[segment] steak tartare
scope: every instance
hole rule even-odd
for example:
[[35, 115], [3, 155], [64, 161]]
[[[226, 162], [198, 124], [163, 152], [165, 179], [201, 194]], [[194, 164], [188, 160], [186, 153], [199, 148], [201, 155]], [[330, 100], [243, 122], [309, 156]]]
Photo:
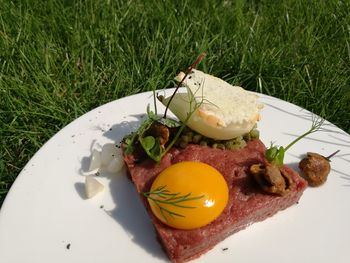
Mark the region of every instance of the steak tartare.
[[156, 176], [167, 167], [176, 163], [186, 161], [194, 161], [206, 163], [214, 167], [225, 177], [229, 190], [229, 200], [224, 210], [220, 216], [209, 224], [200, 228], [189, 230], [175, 229], [164, 224], [154, 216], [146, 198], [141, 195], [142, 200], [151, 218], [160, 241], [171, 261], [177, 263], [184, 262], [198, 257], [232, 234], [256, 222], [261, 221], [292, 205], [297, 203], [307, 185], [306, 181], [290, 168], [284, 165], [281, 169], [294, 181], [293, 188], [289, 193], [282, 196], [263, 193], [248, 171], [250, 166], [257, 163], [266, 163], [265, 154], [266, 149], [263, 143], [257, 138], [247, 143], [247, 146], [242, 149], [234, 151], [217, 149], [191, 144], [184, 149], [172, 148], [163, 158], [159, 164], [149, 159], [140, 160], [133, 154], [125, 155], [124, 158], [128, 168], [129, 175], [137, 190], [140, 194], [149, 190]]

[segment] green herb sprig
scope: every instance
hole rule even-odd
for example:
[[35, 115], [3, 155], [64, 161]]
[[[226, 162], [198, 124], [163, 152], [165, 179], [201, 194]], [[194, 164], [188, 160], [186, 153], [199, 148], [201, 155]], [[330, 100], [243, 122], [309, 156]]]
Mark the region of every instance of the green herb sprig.
[[164, 186], [160, 186], [154, 190], [147, 192], [143, 192], [143, 195], [154, 203], [160, 210], [162, 216], [167, 223], [168, 219], [167, 215], [172, 218], [179, 217], [185, 217], [184, 215], [174, 212], [169, 209], [164, 207], [164, 205], [168, 205], [181, 208], [188, 209], [192, 209], [197, 207], [195, 206], [191, 206], [184, 204], [186, 202], [200, 199], [204, 197], [204, 195], [198, 196], [194, 196], [190, 193], [183, 195], [179, 193], [172, 193]]
[[298, 137], [290, 143], [285, 147], [281, 146], [280, 147], [274, 146], [271, 142], [271, 147], [266, 150], [265, 155], [266, 159], [276, 166], [282, 166], [284, 162], [284, 160], [285, 152], [295, 144], [303, 138], [317, 131], [319, 131], [325, 120], [319, 117], [312, 120], [312, 124], [310, 129], [306, 132]]

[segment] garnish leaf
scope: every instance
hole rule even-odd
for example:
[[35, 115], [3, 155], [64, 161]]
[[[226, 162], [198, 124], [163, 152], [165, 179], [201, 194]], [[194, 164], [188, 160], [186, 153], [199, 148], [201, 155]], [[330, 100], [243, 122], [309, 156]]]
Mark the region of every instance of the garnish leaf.
[[147, 113], [148, 120], [149, 119], [154, 121], [158, 121], [161, 117], [156, 115], [153, 111], [150, 110], [150, 105], [148, 104], [146, 109]]
[[144, 124], [144, 129], [140, 130], [139, 128], [138, 133], [138, 140], [146, 153], [150, 158], [157, 162], [159, 162], [162, 156], [162, 152], [164, 151], [161, 147], [160, 145], [159, 138], [156, 138], [150, 135], [144, 136], [146, 132], [151, 126], [154, 121], [155, 120], [149, 119], [147, 119]]
[[267, 160], [268, 160], [274, 164], [278, 166], [279, 166], [283, 165], [285, 150], [283, 146], [278, 147], [276, 146], [271, 146], [270, 148], [266, 150], [265, 155]]
[[123, 139], [126, 146], [125, 149], [125, 153], [128, 154], [132, 153], [133, 152], [135, 148], [135, 144], [138, 139], [148, 130], [151, 125], [153, 121], [151, 119], [147, 118], [140, 126], [137, 131], [134, 132], [129, 136]]
[[150, 150], [154, 147], [156, 140], [153, 136], [147, 136], [143, 138], [141, 138], [141, 143], [144, 149], [149, 151]]
[[173, 119], [167, 118], [161, 118], [157, 121], [160, 123], [164, 125], [169, 128], [174, 128], [182, 126], [180, 122]]

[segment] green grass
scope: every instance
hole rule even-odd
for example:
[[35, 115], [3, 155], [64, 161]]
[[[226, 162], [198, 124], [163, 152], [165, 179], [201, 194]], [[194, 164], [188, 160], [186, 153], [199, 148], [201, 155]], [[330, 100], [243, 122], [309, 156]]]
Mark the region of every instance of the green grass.
[[304, 107], [324, 117], [349, 133], [350, 129], [350, 1], [327, 0], [235, 1], [129, 1], [95, 0], [86, 1], [58, 0], [36, 1], [32, 0], [14, 1], [0, 0], [0, 206], [9, 188], [25, 164], [50, 137], [74, 119], [97, 106], [127, 95], [169, 86], [176, 72], [183, 70], [203, 51], [207, 52], [207, 57], [199, 68], [245, 88], [278, 97]]

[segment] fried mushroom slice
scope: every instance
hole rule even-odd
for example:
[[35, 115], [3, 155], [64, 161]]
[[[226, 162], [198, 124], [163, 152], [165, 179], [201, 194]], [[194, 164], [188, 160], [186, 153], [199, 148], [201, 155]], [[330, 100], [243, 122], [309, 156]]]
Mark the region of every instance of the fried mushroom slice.
[[269, 163], [265, 164], [255, 164], [250, 167], [250, 172], [253, 176], [255, 180], [264, 192], [272, 194], [281, 195], [286, 195], [293, 188], [294, 182], [288, 174], [287, 174], [277, 166]]

